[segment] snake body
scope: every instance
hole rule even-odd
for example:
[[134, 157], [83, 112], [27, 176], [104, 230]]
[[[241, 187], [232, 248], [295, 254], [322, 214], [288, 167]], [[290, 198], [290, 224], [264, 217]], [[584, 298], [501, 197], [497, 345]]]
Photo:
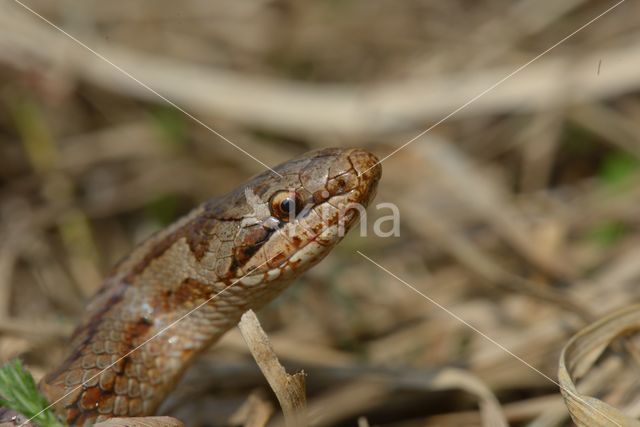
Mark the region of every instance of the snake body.
[[174, 224], [146, 240], [114, 268], [88, 306], [84, 320], [72, 336], [68, 354], [62, 363], [41, 381], [40, 388], [62, 418], [72, 425], [88, 425], [113, 417], [152, 415], [176, 383], [194, 357], [213, 343], [238, 322], [244, 311], [259, 308], [277, 296], [295, 278], [321, 260], [342, 238], [342, 226], [346, 230], [357, 221], [358, 211], [349, 207], [353, 204], [366, 205], [373, 199], [381, 171], [377, 158], [361, 149], [334, 149], [311, 152], [275, 167], [276, 174], [267, 170], [221, 198], [208, 201]]

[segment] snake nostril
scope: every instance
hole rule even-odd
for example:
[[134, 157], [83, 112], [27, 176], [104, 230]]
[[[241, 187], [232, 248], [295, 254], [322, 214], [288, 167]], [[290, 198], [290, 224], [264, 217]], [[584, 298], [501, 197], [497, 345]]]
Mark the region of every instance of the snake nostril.
[[327, 184], [327, 189], [330, 195], [334, 195], [343, 194], [348, 192], [357, 187], [358, 183], [358, 179], [353, 171], [351, 171], [336, 177], [330, 180]]

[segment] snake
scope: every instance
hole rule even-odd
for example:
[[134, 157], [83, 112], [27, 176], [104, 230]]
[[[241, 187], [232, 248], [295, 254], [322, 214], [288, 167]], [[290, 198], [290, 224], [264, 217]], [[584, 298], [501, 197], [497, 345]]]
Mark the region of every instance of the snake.
[[183, 217], [145, 240], [113, 268], [87, 305], [83, 319], [71, 337], [66, 358], [40, 381], [39, 387], [58, 415], [70, 425], [86, 426], [115, 417], [136, 417], [153, 415], [197, 355], [208, 348], [239, 321], [244, 311], [259, 309], [283, 292], [291, 282], [329, 254], [362, 215], [357, 206], [366, 207], [374, 198], [381, 175], [381, 164], [373, 154], [359, 148], [325, 148], [304, 154], [257, 175], [225, 195], [205, 202]]

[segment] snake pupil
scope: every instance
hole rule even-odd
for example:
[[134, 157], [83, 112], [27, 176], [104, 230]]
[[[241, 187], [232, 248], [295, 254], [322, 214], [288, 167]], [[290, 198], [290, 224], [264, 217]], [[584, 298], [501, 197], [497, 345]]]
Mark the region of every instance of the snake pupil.
[[295, 201], [291, 198], [286, 198], [281, 202], [280, 207], [281, 211], [290, 215], [291, 215], [292, 211], [295, 215], [295, 209], [296, 209], [295, 205]]

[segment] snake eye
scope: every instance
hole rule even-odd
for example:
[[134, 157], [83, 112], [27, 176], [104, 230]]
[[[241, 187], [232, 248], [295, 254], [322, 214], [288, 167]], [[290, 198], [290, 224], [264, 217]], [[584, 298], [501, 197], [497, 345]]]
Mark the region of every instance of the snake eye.
[[271, 197], [270, 204], [270, 208], [271, 214], [279, 220], [287, 222], [292, 219], [302, 211], [304, 203], [299, 194], [294, 191], [282, 191], [277, 193], [276, 193]]

